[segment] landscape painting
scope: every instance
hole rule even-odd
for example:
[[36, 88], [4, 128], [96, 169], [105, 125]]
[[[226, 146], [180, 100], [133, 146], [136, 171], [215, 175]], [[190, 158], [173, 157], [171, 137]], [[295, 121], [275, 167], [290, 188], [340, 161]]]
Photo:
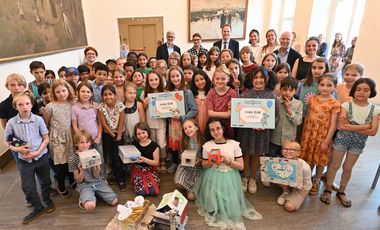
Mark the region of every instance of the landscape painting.
[[0, 61], [7, 61], [19, 59], [72, 49], [78, 47], [87, 46], [87, 41], [85, 27], [82, 9], [82, 4], [80, 0], [0, 0], [0, 26], [1, 30], [0, 35]]
[[203, 40], [215, 40], [221, 38], [221, 27], [225, 24], [230, 24], [232, 28], [231, 34], [231, 38], [244, 39], [245, 35], [247, 11], [247, 6], [248, 0], [231, 0], [227, 1], [213, 0], [189, 0], [189, 40], [191, 40], [194, 33], [200, 33]]

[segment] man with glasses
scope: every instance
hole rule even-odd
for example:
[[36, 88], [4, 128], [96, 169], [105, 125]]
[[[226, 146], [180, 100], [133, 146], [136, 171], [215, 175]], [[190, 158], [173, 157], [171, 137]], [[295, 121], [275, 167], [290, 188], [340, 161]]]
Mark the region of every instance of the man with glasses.
[[194, 33], [192, 37], [193, 42], [194, 46], [187, 51], [192, 55], [194, 55], [198, 56], [200, 52], [205, 53], [206, 53], [206, 57], [208, 54], [208, 50], [201, 45], [202, 39], [200, 34], [198, 33]]
[[174, 32], [169, 30], [168, 32], [167, 30], [166, 36], [167, 42], [158, 47], [156, 52], [156, 56], [157, 60], [163, 59], [164, 60], [168, 63], [169, 55], [174, 51], [179, 52], [177, 53], [181, 54], [181, 49], [173, 43], [175, 38], [175, 34]]

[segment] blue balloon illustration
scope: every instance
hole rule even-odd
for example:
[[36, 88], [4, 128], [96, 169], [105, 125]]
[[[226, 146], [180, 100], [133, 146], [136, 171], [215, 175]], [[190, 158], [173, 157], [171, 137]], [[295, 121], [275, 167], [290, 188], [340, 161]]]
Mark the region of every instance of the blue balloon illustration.
[[273, 104], [273, 102], [272, 101], [268, 101], [267, 104], [268, 107], [271, 108]]

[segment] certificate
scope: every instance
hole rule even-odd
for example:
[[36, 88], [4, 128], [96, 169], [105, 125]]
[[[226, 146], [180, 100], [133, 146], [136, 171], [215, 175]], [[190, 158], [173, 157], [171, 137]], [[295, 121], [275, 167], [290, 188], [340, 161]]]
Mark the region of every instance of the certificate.
[[303, 177], [302, 166], [302, 162], [295, 160], [283, 158], [263, 157], [260, 158], [261, 164], [261, 180], [265, 182], [270, 182], [272, 183], [286, 185], [291, 187], [302, 188]]
[[275, 129], [275, 99], [258, 99], [236, 98], [232, 98], [231, 103], [231, 127], [248, 128], [252, 128]]
[[176, 116], [174, 115], [181, 116], [185, 115], [184, 96], [184, 95], [183, 91], [176, 91], [172, 92], [156, 93], [148, 94], [149, 100], [149, 108], [150, 118], [168, 118]]

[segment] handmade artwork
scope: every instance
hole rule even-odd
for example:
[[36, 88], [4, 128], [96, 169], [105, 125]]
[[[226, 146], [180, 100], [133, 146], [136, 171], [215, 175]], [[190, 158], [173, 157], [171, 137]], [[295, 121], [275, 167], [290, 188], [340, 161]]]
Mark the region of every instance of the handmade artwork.
[[231, 105], [231, 127], [248, 128], [252, 128], [275, 129], [275, 99], [256, 99], [236, 98], [232, 98]]
[[260, 157], [261, 165], [261, 180], [265, 182], [275, 183], [276, 184], [286, 185], [291, 187], [302, 188], [302, 180], [303, 182], [302, 173], [302, 163], [297, 160], [282, 158], [264, 157]]
[[148, 94], [149, 100], [149, 106], [150, 118], [168, 118], [176, 116], [181, 116], [185, 115], [184, 96], [183, 91], [174, 91], [176, 92], [172, 92], [156, 93]]
[[36, 0], [32, 1], [22, 0], [16, 0], [12, 1], [0, 1], [0, 23], [1, 27], [0, 40], [0, 62], [32, 57], [53, 52], [64, 51], [87, 45], [87, 42], [81, 1], [75, 0], [56, 1], [50, 0]]
[[183, 166], [194, 167], [196, 163], [196, 157], [197, 151], [195, 150], [185, 150], [181, 155], [181, 163]]
[[124, 164], [129, 163], [135, 163], [137, 162], [137, 158], [141, 156], [141, 152], [133, 145], [121, 145], [123, 146], [119, 146], [119, 155]]
[[203, 40], [214, 40], [222, 38], [221, 33], [221, 29], [224, 24], [230, 24], [232, 28], [231, 34], [231, 38], [237, 38], [244, 39], [246, 26], [247, 8], [248, 0], [231, 0], [227, 1], [211, 0], [189, 0], [189, 31], [189, 40], [192, 40], [192, 35], [195, 33], [200, 33]]
[[220, 149], [212, 149], [209, 154], [208, 157], [208, 162], [209, 164], [213, 164], [220, 165], [221, 161], [221, 153]]
[[183, 213], [185, 209], [188, 202], [188, 201], [178, 190], [174, 190], [174, 191], [170, 193], [164, 194], [162, 199], [160, 203], [157, 208], [157, 211], [160, 212], [166, 212], [170, 210], [174, 210], [174, 209], [178, 211], [178, 215], [181, 216]]
[[89, 149], [91, 150], [84, 151], [79, 154], [78, 153], [79, 157], [83, 169], [90, 168], [92, 167], [101, 165], [101, 159], [100, 154], [97, 150], [93, 149]]

